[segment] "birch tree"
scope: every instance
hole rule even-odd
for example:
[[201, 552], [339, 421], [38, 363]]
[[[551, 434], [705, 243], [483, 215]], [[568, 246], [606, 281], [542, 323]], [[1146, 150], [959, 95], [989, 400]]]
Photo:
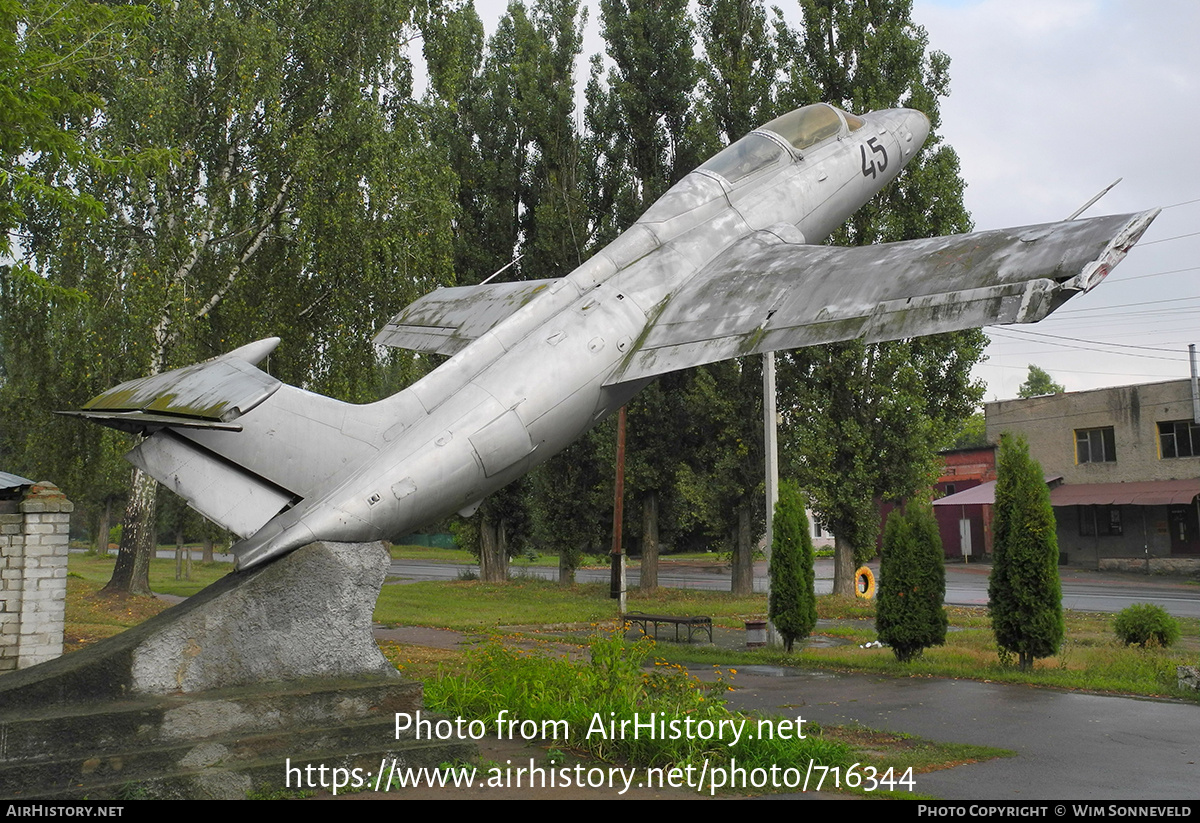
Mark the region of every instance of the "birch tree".
[[[106, 113], [87, 137], [99, 146], [125, 146], [137, 153], [138, 161], [81, 176], [80, 188], [104, 207], [105, 219], [63, 221], [40, 261], [49, 279], [87, 294], [93, 316], [84, 333], [102, 339], [101, 358], [120, 364], [121, 378], [152, 374], [216, 354], [263, 335], [279, 334], [290, 341], [271, 363], [284, 379], [353, 400], [372, 399], [378, 383], [369, 331], [410, 300], [450, 278], [449, 231], [455, 180], [423, 131], [424, 114], [411, 98], [411, 71], [402, 46], [414, 33], [407, 4], [385, 0], [306, 4], [181, 1], [159, 6], [144, 41], [124, 55], [122, 69], [103, 90]], [[146, 569], [154, 541], [155, 482], [135, 471], [111, 591], [147, 592]]]

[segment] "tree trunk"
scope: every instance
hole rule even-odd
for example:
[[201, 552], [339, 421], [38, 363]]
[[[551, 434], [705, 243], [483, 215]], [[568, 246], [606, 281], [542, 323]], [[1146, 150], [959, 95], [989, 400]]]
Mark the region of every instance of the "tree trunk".
[[738, 508], [738, 524], [734, 550], [731, 591], [734, 595], [747, 596], [753, 594], [753, 553], [754, 549], [751, 538], [751, 514], [748, 503], [741, 503]]
[[640, 575], [640, 587], [642, 591], [652, 592], [658, 588], [659, 532], [659, 525], [657, 492], [649, 491], [643, 499], [643, 524]]
[[559, 554], [558, 581], [561, 586], [570, 586], [575, 583], [576, 563], [568, 551], [562, 550]]
[[480, 577], [484, 582], [495, 583], [503, 583], [508, 579], [507, 556], [502, 522], [494, 523], [484, 518], [480, 525]]
[[157, 495], [157, 482], [136, 468], [133, 473], [132, 493], [126, 507], [117, 559], [112, 577], [102, 591], [106, 593], [149, 595], [151, 591], [148, 581], [149, 562], [156, 545], [155, 510]]
[[102, 555], [107, 555], [109, 550], [109, 534], [111, 527], [112, 501], [112, 497], [106, 497], [103, 506], [100, 511], [97, 529], [96, 544], [96, 551]]
[[835, 546], [834, 557], [835, 561], [833, 595], [853, 597], [855, 593], [854, 575], [856, 570], [855, 561], [855, 554], [853, 546], [839, 534], [835, 534]]
[[214, 552], [214, 541], [211, 535], [207, 534], [203, 537], [202, 552], [202, 562], [206, 563], [210, 563], [214, 562], [213, 554]]

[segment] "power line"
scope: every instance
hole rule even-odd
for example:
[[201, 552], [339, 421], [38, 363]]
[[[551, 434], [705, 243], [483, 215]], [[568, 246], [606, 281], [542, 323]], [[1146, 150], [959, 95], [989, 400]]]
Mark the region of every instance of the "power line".
[[1166, 303], [1178, 303], [1193, 300], [1200, 300], [1200, 297], [1189, 297], [1187, 298], [1176, 298], [1124, 304], [1122, 306], [1086, 308], [1056, 311], [1053, 316], [1058, 317], [1066, 315], [1073, 315], [1087, 312], [1108, 311], [1119, 311], [1131, 307], [1147, 305], [1154, 305]]
[[1200, 235], [1200, 231], [1198, 231], [1174, 236], [1146, 242], [1139, 242], [1138, 247], [1144, 247], [1164, 242]]
[[1064, 340], [1080, 343], [1086, 343], [1096, 345], [1114, 346], [1146, 350], [1157, 351], [1176, 352], [1176, 350], [1166, 348], [1150, 346], [1142, 346], [1131, 344], [1113, 343], [1063, 336], [1023, 329], [1011, 328], [1004, 330], [1016, 333], [1026, 335]]
[[[1184, 356], [1173, 358], [1129, 352], [1113, 351], [1068, 343], [1049, 343], [1047, 344], [1075, 350], [1090, 351], [1115, 356], [1133, 357], [1147, 359], [1161, 360], [1173, 362], [1186, 362], [1188, 357]], [[1009, 330], [1005, 328], [994, 328], [989, 329], [989, 334], [1000, 334]], [[1026, 337], [1016, 336], [1007, 339], [1021, 340], [1025, 342], [1031, 342]], [[1098, 344], [1102, 345], [1122, 345], [1120, 344]]]
[[1128, 277], [1114, 278], [1112, 282], [1120, 282], [1120, 283], [1149, 278], [1197, 270], [1200, 266], [1193, 266], [1184, 268]]
[[1178, 207], [1195, 203], [1200, 203], [1200, 198], [1188, 200], [1162, 207], [1160, 207], [1164, 210]]

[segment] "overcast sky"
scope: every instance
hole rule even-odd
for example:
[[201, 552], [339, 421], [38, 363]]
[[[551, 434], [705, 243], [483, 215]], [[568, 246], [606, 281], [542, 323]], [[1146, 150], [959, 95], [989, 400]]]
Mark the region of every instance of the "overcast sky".
[[1030, 362], [1042, 366], [1070, 390], [1188, 377], [1187, 344], [1200, 342], [1200, 235], [1182, 236], [1200, 231], [1200, 202], [1175, 205], [1200, 198], [1200, 157], [1197, 129], [1200, 124], [1200, 4], [1190, 0], [1147, 3], [1130, 0], [984, 0], [977, 1], [916, 0], [913, 18], [929, 32], [930, 45], [951, 55], [951, 96], [942, 103], [944, 137], [959, 153], [967, 186], [966, 203], [979, 229], [1063, 219], [1118, 176], [1124, 181], [1087, 212], [1091, 215], [1167, 207], [1123, 263], [1095, 291], [1075, 299], [1041, 324], [990, 329], [989, 361], [976, 371], [988, 384], [987, 399], [1014, 397]]
[[[960, 156], [968, 206], [978, 230], [1062, 220], [1118, 176], [1124, 181], [1086, 213], [1091, 216], [1166, 207], [1139, 244], [1109, 278], [1092, 293], [1075, 299], [1041, 324], [989, 329], [988, 361], [975, 374], [987, 382], [986, 400], [1014, 397], [1030, 363], [1039, 365], [1070, 390], [1188, 377], [1187, 343], [1200, 343], [1200, 233], [1200, 208], [1200, 188], [1200, 1], [1178, 0], [914, 0], [913, 19], [929, 33], [930, 46], [951, 56], [951, 95], [942, 104], [942, 135]], [[603, 49], [597, 28], [598, 6], [593, 2], [579, 70], [586, 72], [588, 56]], [[502, 0], [479, 0], [478, 7], [490, 35], [505, 5]], [[794, 21], [794, 9], [780, 4]]]

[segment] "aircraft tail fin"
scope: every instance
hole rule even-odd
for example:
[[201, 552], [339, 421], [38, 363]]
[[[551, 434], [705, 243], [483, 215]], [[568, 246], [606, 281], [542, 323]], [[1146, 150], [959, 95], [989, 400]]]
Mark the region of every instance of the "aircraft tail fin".
[[369, 457], [425, 412], [408, 391], [371, 405], [350, 404], [290, 386], [252, 366], [277, 344], [277, 339], [257, 342], [199, 364], [124, 383], [94, 398], [75, 414], [115, 428], [147, 435], [127, 456], [130, 462], [185, 498], [191, 507], [242, 537], [249, 537], [280, 512], [309, 496], [343, 471]]

